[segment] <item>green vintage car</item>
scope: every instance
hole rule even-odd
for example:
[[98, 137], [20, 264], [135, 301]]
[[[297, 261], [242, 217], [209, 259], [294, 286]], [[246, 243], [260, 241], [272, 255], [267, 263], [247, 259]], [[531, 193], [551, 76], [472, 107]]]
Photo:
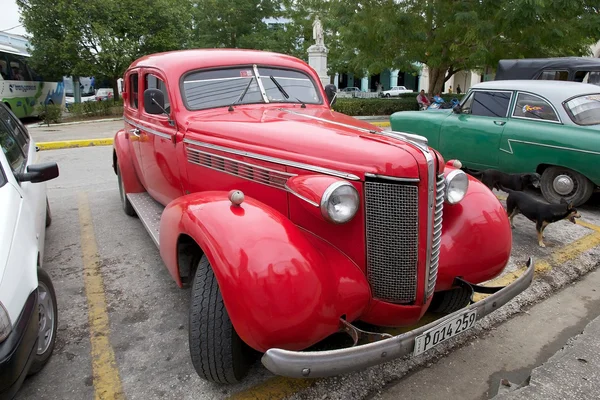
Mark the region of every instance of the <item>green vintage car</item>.
[[546, 200], [552, 203], [559, 203], [562, 197], [578, 206], [585, 203], [600, 184], [600, 87], [589, 84], [559, 81], [506, 80], [486, 82], [474, 85], [469, 91], [461, 103], [452, 110], [436, 110], [397, 112], [390, 117], [391, 130], [425, 136], [429, 141], [429, 145], [441, 152], [446, 160], [459, 159], [465, 167], [476, 170], [495, 169], [510, 173], [536, 172], [541, 174], [541, 191]]

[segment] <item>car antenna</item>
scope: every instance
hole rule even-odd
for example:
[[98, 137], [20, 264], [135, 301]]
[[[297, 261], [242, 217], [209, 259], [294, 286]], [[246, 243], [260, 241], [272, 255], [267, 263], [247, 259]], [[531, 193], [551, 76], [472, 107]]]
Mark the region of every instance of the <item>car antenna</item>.
[[240, 95], [236, 101], [229, 105], [228, 111], [230, 112], [234, 111], [234, 109], [233, 105], [234, 105], [243, 99], [243, 98], [246, 94], [254, 78], [254, 76], [252, 76], [248, 84]]

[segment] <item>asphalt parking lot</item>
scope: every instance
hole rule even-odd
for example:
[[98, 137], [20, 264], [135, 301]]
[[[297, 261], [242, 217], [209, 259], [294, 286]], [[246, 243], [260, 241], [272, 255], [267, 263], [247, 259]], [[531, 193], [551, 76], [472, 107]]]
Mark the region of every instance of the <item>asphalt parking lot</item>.
[[[177, 288], [164, 267], [158, 251], [138, 219], [126, 216], [121, 209], [116, 177], [111, 167], [111, 146], [41, 151], [39, 161], [58, 161], [61, 177], [48, 183], [48, 194], [54, 221], [47, 233], [44, 266], [52, 276], [58, 297], [59, 321], [57, 344], [51, 361], [41, 373], [27, 380], [18, 395], [17, 399], [170, 399], [278, 399], [293, 395], [297, 398], [365, 398], [419, 363], [427, 362], [427, 356], [414, 360], [399, 360], [352, 375], [319, 381], [287, 379], [273, 376], [257, 361], [244, 383], [232, 386], [221, 386], [203, 381], [195, 374], [188, 352], [188, 316], [189, 290]], [[591, 203], [581, 208], [582, 219], [575, 225], [563, 220], [546, 229], [546, 248], [538, 248], [534, 225], [521, 216], [516, 217], [511, 262], [499, 282], [510, 280], [530, 255], [538, 259], [541, 272], [586, 264], [589, 269], [594, 261], [592, 253], [600, 246], [600, 202], [596, 196]]]

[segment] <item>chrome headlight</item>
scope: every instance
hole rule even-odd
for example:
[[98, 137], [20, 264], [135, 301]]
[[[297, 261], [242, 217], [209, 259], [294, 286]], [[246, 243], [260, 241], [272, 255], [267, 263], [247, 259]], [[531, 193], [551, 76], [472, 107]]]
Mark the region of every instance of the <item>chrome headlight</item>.
[[446, 176], [445, 183], [446, 183], [445, 200], [450, 204], [455, 204], [459, 203], [463, 199], [467, 192], [469, 183], [468, 179], [467, 174], [462, 171], [457, 169], [452, 171]]
[[358, 192], [349, 182], [337, 182], [330, 185], [325, 191], [321, 199], [320, 207], [322, 216], [329, 221], [338, 224], [346, 223], [352, 219], [358, 210], [360, 201]]
[[0, 303], [0, 343], [4, 341], [8, 336], [12, 330], [12, 325], [8, 313], [4, 307], [2, 303]]

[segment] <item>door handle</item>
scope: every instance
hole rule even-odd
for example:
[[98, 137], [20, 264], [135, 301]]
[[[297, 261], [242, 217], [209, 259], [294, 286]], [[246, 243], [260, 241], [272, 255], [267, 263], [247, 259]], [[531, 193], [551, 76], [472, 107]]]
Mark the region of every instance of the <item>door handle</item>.
[[139, 137], [140, 137], [140, 130], [136, 128], [132, 129], [131, 129], [128, 131], [134, 135], [134, 136]]
[[506, 121], [494, 121], [495, 124], [501, 126], [505, 125]]

